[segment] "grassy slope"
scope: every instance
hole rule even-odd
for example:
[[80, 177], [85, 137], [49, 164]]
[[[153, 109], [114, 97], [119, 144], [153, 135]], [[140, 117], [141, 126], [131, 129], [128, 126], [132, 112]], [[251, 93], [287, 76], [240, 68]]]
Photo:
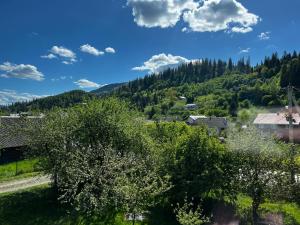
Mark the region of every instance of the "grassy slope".
[[[124, 222], [123, 217], [121, 214], [116, 217], [114, 222], [106, 222], [96, 217], [85, 217], [61, 205], [55, 200], [55, 196], [51, 188], [47, 186], [42, 186], [37, 188], [29, 189], [25, 191], [11, 194], [4, 194], [0, 195], [0, 224], [3, 225], [44, 225], [91, 225], [95, 224], [100, 225], [104, 224], [109, 225], [109, 224], [120, 225], [129, 225], [132, 223]], [[158, 209], [148, 223], [143, 223], [146, 225], [172, 225], [171, 223], [163, 222], [168, 220], [166, 216]], [[140, 223], [136, 223], [136, 225], [143, 225]]]
[[[39, 171], [37, 167], [38, 160], [37, 159], [33, 159], [31, 160], [23, 160], [16, 163], [16, 162], [11, 163], [2, 165], [0, 165], [0, 182], [8, 181], [11, 180], [24, 178], [29, 177], [36, 175]], [[17, 166], [17, 171], [16, 169]]]

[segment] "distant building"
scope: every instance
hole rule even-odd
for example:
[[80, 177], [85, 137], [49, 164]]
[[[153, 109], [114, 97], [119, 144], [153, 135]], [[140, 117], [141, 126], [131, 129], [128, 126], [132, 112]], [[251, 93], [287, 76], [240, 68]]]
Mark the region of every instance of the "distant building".
[[292, 134], [290, 134], [289, 129], [289, 122], [287, 118], [288, 113], [284, 113], [280, 112], [281, 113], [272, 113], [258, 114], [256, 118], [253, 123], [256, 127], [266, 134], [270, 134], [270, 135], [274, 134], [280, 139], [285, 141], [289, 141], [290, 137], [294, 139], [295, 142], [300, 143], [300, 117], [299, 113], [292, 113], [293, 122], [292, 125], [293, 130]]
[[196, 104], [187, 104], [186, 106], [185, 104], [185, 109], [188, 110], [193, 110], [198, 109], [198, 105]]
[[218, 133], [219, 133], [224, 130], [228, 127], [228, 122], [226, 118], [224, 117], [208, 117], [201, 115], [199, 116], [190, 116], [187, 121], [187, 124], [192, 125], [205, 125], [209, 128], [216, 129]]
[[183, 96], [180, 96], [179, 99], [184, 101], [188, 99], [187, 98]]

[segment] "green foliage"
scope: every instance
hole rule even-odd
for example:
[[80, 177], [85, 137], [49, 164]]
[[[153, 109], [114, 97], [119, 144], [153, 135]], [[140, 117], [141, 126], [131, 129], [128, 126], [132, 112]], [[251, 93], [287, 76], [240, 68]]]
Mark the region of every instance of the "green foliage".
[[[124, 220], [123, 214], [118, 214], [114, 217], [100, 217], [97, 215], [88, 215], [81, 214], [66, 205], [63, 205], [56, 201], [56, 192], [52, 189], [46, 186], [42, 186], [37, 188], [29, 189], [25, 191], [0, 195], [0, 225], [41, 225], [48, 225], [130, 225], [131, 223]], [[142, 225], [142, 223], [137, 223], [137, 225]]]
[[73, 106], [92, 99], [95, 98], [95, 95], [79, 90], [76, 90], [68, 92], [61, 94], [47, 97], [27, 102], [18, 102], [13, 104], [9, 106], [2, 106], [0, 109], [2, 109], [6, 114], [9, 113], [32, 112], [32, 113], [43, 112], [50, 110], [56, 107], [65, 108]]
[[199, 128], [193, 128], [189, 134], [181, 138], [176, 148], [175, 161], [174, 167], [170, 172], [174, 186], [173, 190], [173, 194], [182, 201], [186, 193], [188, 198], [202, 199], [214, 197], [213, 198], [221, 199], [229, 193], [234, 194], [230, 187], [231, 164], [230, 156], [225, 147], [218, 139], [217, 137], [211, 136], [206, 128], [201, 127]]
[[53, 176], [55, 186], [58, 188], [60, 200], [72, 205], [82, 212], [103, 215], [123, 207], [134, 212], [145, 209], [153, 204], [150, 200], [161, 193], [166, 187], [164, 180], [155, 171], [156, 162], [152, 156], [154, 149], [152, 142], [145, 134], [141, 119], [137, 119], [138, 115], [127, 103], [113, 98], [108, 99], [91, 101], [84, 105], [78, 106], [64, 110], [57, 110], [47, 116], [40, 125], [32, 130], [32, 137], [31, 144], [33, 149], [37, 149], [36, 154], [42, 156], [44, 168]]
[[158, 205], [159, 201], [159, 197], [170, 188], [169, 177], [160, 177], [155, 169], [155, 165], [153, 165], [153, 159], [137, 158], [137, 155], [129, 155], [122, 167], [123, 172], [116, 178], [116, 182], [113, 188], [115, 189], [116, 193], [121, 196], [122, 202], [122, 207], [124, 211], [133, 215], [133, 225], [135, 222], [137, 215], [145, 213], [149, 208]]
[[184, 203], [181, 207], [178, 203], [174, 211], [175, 211], [176, 217], [180, 225], [201, 225], [209, 222], [209, 220], [207, 217], [203, 216], [203, 211], [200, 206], [195, 207], [193, 203], [189, 203], [188, 204], [187, 199], [185, 199]]
[[285, 174], [277, 171], [282, 171], [282, 162], [283, 154], [275, 141], [271, 137], [263, 136], [254, 127], [250, 127], [242, 131], [234, 131], [230, 133], [227, 141], [228, 147], [232, 153], [235, 160], [234, 161], [236, 166], [234, 183], [236, 184], [238, 189], [252, 198], [252, 214], [253, 212], [252, 221], [254, 225], [258, 224], [258, 210], [260, 205], [264, 200], [266, 198], [272, 196], [272, 191], [275, 187], [275, 186], [280, 184]]

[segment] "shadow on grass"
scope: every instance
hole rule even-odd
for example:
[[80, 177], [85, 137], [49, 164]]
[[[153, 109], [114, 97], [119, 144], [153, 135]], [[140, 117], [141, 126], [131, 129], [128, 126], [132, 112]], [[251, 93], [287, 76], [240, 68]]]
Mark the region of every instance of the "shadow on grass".
[[114, 222], [109, 222], [107, 221], [103, 222], [103, 220], [96, 217], [89, 217], [83, 216], [74, 211], [69, 210], [68, 208], [63, 206], [56, 201], [55, 193], [51, 188], [47, 188], [43, 187], [43, 188], [32, 189], [27, 191], [12, 194], [8, 194], [0, 196], [0, 224], [3, 225], [67, 225], [75, 224], [80, 225], [90, 225], [97, 224], [102, 225], [117, 224]]

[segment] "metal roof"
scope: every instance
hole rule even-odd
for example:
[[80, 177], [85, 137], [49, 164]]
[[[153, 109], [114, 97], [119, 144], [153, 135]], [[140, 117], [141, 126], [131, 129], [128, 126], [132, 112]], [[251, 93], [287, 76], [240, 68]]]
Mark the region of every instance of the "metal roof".
[[[285, 116], [288, 114], [280, 113], [267, 113], [263, 114], [258, 114], [256, 118], [253, 123], [257, 125], [288, 125], [289, 123]], [[300, 115], [297, 113], [293, 113], [292, 116], [294, 120], [293, 123], [293, 125], [300, 125]]]
[[20, 116], [13, 115], [11, 116], [1, 116], [0, 119], [0, 149], [6, 148], [10, 148], [26, 146], [27, 144], [27, 138], [25, 133], [24, 133], [26, 128], [28, 128], [28, 119], [32, 121], [33, 120], [39, 121], [39, 120], [43, 118], [42, 116], [38, 117], [32, 116], [28, 117], [27, 116], [25, 120], [24, 117]]

